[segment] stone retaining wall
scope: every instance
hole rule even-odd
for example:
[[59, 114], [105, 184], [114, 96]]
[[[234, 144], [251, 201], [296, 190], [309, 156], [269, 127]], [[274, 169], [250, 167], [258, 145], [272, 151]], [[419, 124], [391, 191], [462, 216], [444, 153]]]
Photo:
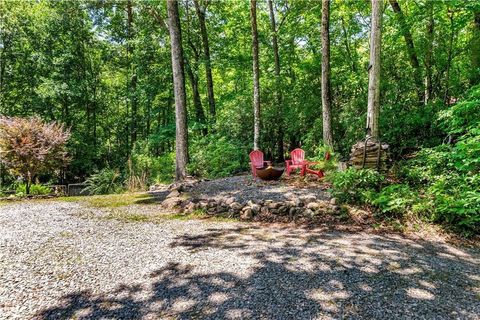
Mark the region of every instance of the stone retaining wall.
[[187, 214], [199, 210], [203, 211], [211, 215], [219, 215], [246, 220], [250, 220], [254, 219], [258, 216], [274, 216], [283, 217], [283, 220], [294, 220], [299, 217], [312, 218], [316, 216], [339, 211], [334, 198], [329, 201], [316, 199], [314, 196], [296, 196], [292, 194], [286, 193], [285, 196], [287, 200], [281, 201], [277, 201], [261, 199], [257, 200], [251, 200], [245, 203], [238, 202], [234, 196], [228, 197], [206, 198], [199, 198], [191, 196], [189, 192], [196, 184], [191, 182], [187, 185], [172, 185], [170, 193], [162, 203], [164, 208]]

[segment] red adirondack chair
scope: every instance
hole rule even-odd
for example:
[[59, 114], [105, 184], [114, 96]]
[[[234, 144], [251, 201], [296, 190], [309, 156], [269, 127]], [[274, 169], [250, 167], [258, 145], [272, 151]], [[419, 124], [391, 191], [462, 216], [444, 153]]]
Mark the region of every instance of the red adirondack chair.
[[271, 165], [271, 161], [264, 161], [264, 155], [262, 151], [258, 150], [254, 150], [249, 154], [250, 160], [250, 164], [252, 172], [252, 176], [254, 177], [254, 180], [257, 176], [256, 169], [258, 168], [262, 168], [266, 165], [269, 166]]
[[292, 171], [298, 169], [302, 169], [303, 164], [305, 160], [305, 153], [303, 149], [298, 148], [293, 150], [290, 154], [291, 158], [291, 160], [286, 160], [286, 172], [288, 176], [289, 176]]

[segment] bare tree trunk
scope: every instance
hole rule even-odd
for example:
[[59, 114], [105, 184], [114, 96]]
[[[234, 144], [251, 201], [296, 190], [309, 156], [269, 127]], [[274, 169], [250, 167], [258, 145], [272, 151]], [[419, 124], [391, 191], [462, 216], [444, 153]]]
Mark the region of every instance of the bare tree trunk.
[[[202, 125], [203, 126], [205, 125], [205, 115], [203, 109], [200, 95], [199, 90], [199, 84], [198, 77], [194, 72], [187, 62], [186, 70], [191, 83], [193, 99], [193, 103], [195, 111], [196, 121]], [[201, 131], [204, 136], [208, 133], [207, 132], [206, 128], [202, 127]]]
[[259, 147], [260, 125], [260, 101], [259, 64], [259, 51], [258, 36], [256, 14], [256, 0], [251, 0], [250, 3], [251, 25], [252, 37], [252, 44], [253, 66], [253, 98], [254, 120], [254, 138], [253, 149], [258, 151]]
[[367, 121], [367, 128], [368, 132], [375, 140], [379, 140], [379, 120], [380, 98], [380, 80], [381, 46], [382, 11], [383, 4], [383, 0], [371, 0], [372, 7], [371, 22], [370, 47], [369, 79], [368, 96]]
[[449, 98], [450, 92], [449, 93], [450, 87], [450, 71], [453, 58], [453, 53], [454, 31], [454, 11], [450, 9], [448, 11], [448, 15], [450, 22], [450, 33], [448, 49], [447, 62], [445, 78], [445, 85], [444, 102], [448, 104], [450, 103], [450, 96]]
[[194, 0], [194, 3], [199, 22], [201, 35], [202, 36], [203, 50], [205, 62], [205, 66], [207, 85], [207, 91], [209, 106], [209, 111], [212, 122], [215, 122], [216, 114], [216, 110], [214, 94], [214, 87], [212, 74], [210, 53], [208, 35], [206, 25], [205, 16], [206, 6], [201, 6], [198, 0]]
[[175, 103], [176, 129], [176, 181], [184, 180], [186, 176], [186, 167], [188, 160], [188, 142], [187, 117], [185, 83], [183, 52], [181, 30], [178, 7], [178, 2], [175, 0], [167, 0], [168, 23], [171, 43], [171, 53], [174, 89]]
[[333, 137], [331, 121], [331, 101], [330, 78], [330, 47], [329, 26], [330, 4], [330, 0], [322, 0], [321, 34], [322, 42], [322, 61], [321, 82], [321, 86], [323, 122], [323, 139], [325, 144], [331, 148], [333, 148]]
[[427, 43], [425, 57], [425, 99], [424, 97], [425, 104], [429, 103], [432, 98], [433, 91], [432, 82], [432, 69], [431, 71], [432, 65], [433, 50], [434, 32], [434, 18], [433, 14], [434, 4], [434, 0], [427, 1], [427, 8], [428, 20], [426, 34]]
[[132, 62], [133, 52], [134, 48], [132, 44], [132, 40], [134, 36], [133, 25], [133, 18], [132, 1], [128, 0], [127, 3], [127, 57], [129, 65], [129, 71], [130, 75], [129, 84], [129, 98], [131, 106], [131, 123], [130, 132], [131, 136], [130, 141], [130, 148], [132, 148], [137, 138], [137, 121], [138, 105], [136, 97], [137, 78], [135, 65]]
[[277, 137], [277, 146], [278, 160], [282, 163], [284, 160], [284, 150], [283, 146], [284, 142], [284, 123], [283, 118], [284, 116], [282, 100], [282, 90], [280, 74], [280, 60], [278, 44], [276, 20], [275, 19], [275, 14], [272, 0], [268, 0], [269, 11], [271, 27], [272, 37], [272, 46], [274, 54], [275, 72], [275, 89], [274, 96], [277, 113], [278, 128]]
[[473, 36], [471, 42], [471, 52], [472, 70], [473, 68], [471, 79], [470, 78], [471, 85], [477, 85], [480, 81], [480, 10], [477, 6], [474, 15], [474, 23]]
[[421, 72], [420, 66], [415, 49], [412, 35], [410, 29], [407, 24], [405, 17], [397, 0], [389, 0], [390, 4], [398, 18], [400, 26], [405, 42], [407, 51], [411, 65], [414, 70], [414, 74], [413, 74], [417, 92], [418, 97], [420, 102], [424, 101], [422, 85]]

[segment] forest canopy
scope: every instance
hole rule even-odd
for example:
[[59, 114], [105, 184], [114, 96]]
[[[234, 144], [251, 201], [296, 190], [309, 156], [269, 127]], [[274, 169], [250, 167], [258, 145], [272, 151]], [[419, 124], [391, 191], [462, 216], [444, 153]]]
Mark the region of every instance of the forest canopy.
[[[150, 183], [173, 179], [175, 142], [175, 103], [170, 42], [166, 1], [106, 1], [64, 1], [60, 0], [24, 1], [2, 0], [0, 8], [0, 113], [5, 116], [38, 117], [63, 124], [72, 131], [67, 150], [72, 160], [65, 172], [67, 181], [80, 181], [103, 169], [119, 170], [124, 174], [142, 176]], [[455, 133], [444, 128], [437, 119], [441, 112], [448, 112], [454, 103], [462, 100], [468, 89], [480, 81], [480, 4], [476, 1], [457, 0], [433, 1], [424, 0], [383, 2], [379, 139], [389, 143], [393, 159], [400, 159], [425, 147], [434, 147], [446, 141], [455, 141]], [[254, 122], [253, 101], [251, 3], [247, 1], [180, 0], [178, 4], [185, 73], [190, 158], [189, 173], [214, 176], [231, 174], [248, 168], [247, 154], [253, 148]], [[322, 1], [276, 0], [256, 2], [256, 25], [258, 34], [260, 126], [259, 145], [269, 159], [282, 160], [293, 148], [301, 146], [313, 157], [324, 144], [323, 138], [321, 74], [322, 70]], [[364, 138], [367, 108], [371, 4], [367, 1], [330, 1], [329, 17], [331, 120], [334, 149], [340, 158], [347, 158], [352, 144]], [[2, 180], [8, 179], [2, 169]]]

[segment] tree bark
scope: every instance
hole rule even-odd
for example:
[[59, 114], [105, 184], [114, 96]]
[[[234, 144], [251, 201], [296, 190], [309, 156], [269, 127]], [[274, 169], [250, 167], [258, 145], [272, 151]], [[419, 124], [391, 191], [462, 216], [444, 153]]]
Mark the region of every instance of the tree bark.
[[168, 24], [171, 43], [171, 53], [173, 77], [175, 104], [176, 132], [176, 181], [184, 180], [186, 176], [186, 167], [188, 160], [188, 142], [187, 117], [185, 83], [184, 66], [184, 60], [180, 22], [178, 4], [177, 0], [167, 0]]
[[446, 104], [450, 104], [450, 71], [452, 63], [453, 57], [453, 46], [455, 34], [454, 31], [454, 11], [450, 9], [448, 11], [448, 15], [450, 22], [450, 32], [448, 48], [447, 61], [446, 69], [445, 74], [445, 86], [444, 101]]
[[205, 63], [205, 67], [207, 86], [207, 91], [209, 106], [209, 110], [211, 122], [215, 122], [216, 118], [216, 109], [214, 93], [214, 87], [212, 73], [210, 52], [208, 35], [206, 25], [205, 13], [206, 9], [205, 6], [201, 6], [198, 0], [194, 0], [194, 3], [199, 22], [202, 39], [204, 57]]
[[471, 43], [471, 51], [472, 71], [471, 80], [470, 78], [471, 85], [477, 85], [480, 81], [480, 10], [477, 6], [474, 12], [474, 20], [473, 33]]
[[252, 37], [252, 44], [253, 66], [253, 98], [254, 120], [254, 134], [253, 149], [258, 151], [259, 147], [260, 125], [260, 93], [259, 72], [260, 74], [259, 65], [259, 51], [258, 36], [257, 25], [256, 8], [257, 0], [251, 0], [250, 3], [251, 27]]
[[368, 95], [367, 122], [367, 134], [371, 135], [375, 141], [379, 139], [379, 120], [380, 98], [380, 74], [381, 52], [381, 37], [383, 0], [371, 0], [372, 6], [371, 23], [370, 46], [369, 80]]
[[138, 105], [136, 96], [137, 78], [135, 65], [132, 61], [134, 47], [132, 44], [132, 40], [134, 36], [133, 23], [133, 18], [132, 1], [128, 0], [127, 3], [127, 57], [128, 61], [130, 78], [129, 81], [128, 90], [131, 109], [130, 148], [132, 148], [137, 138], [137, 121]]
[[195, 111], [196, 121], [203, 126], [201, 130], [202, 135], [206, 136], [207, 132], [206, 128], [204, 127], [205, 123], [205, 115], [203, 109], [200, 95], [199, 90], [199, 84], [198, 77], [192, 69], [192, 67], [187, 64], [186, 68], [188, 76], [189, 77], [192, 89], [193, 103]]
[[280, 73], [280, 60], [278, 44], [276, 20], [275, 19], [275, 14], [272, 0], [268, 0], [269, 11], [272, 36], [272, 46], [274, 54], [275, 74], [275, 86], [274, 97], [277, 113], [278, 128], [277, 137], [277, 146], [278, 160], [283, 163], [284, 159], [284, 150], [283, 146], [284, 142], [284, 130], [283, 126], [284, 124], [283, 117], [284, 117], [282, 101], [282, 91]]
[[434, 4], [434, 0], [427, 1], [427, 9], [428, 21], [426, 31], [426, 39], [427, 41], [425, 57], [425, 95], [424, 100], [426, 105], [431, 101], [433, 92], [432, 79], [432, 64], [433, 52], [434, 30], [434, 18], [433, 14]]
[[330, 4], [330, 0], [322, 0], [321, 34], [322, 42], [322, 60], [321, 83], [322, 106], [323, 120], [323, 141], [328, 147], [333, 148], [333, 137], [331, 121], [331, 100], [330, 77], [330, 47], [329, 26]]
[[421, 72], [420, 66], [415, 49], [412, 35], [409, 27], [407, 24], [405, 17], [397, 0], [389, 0], [390, 4], [398, 18], [400, 28], [404, 38], [409, 59], [414, 72], [413, 74], [418, 96], [420, 102], [424, 101], [422, 85]]

